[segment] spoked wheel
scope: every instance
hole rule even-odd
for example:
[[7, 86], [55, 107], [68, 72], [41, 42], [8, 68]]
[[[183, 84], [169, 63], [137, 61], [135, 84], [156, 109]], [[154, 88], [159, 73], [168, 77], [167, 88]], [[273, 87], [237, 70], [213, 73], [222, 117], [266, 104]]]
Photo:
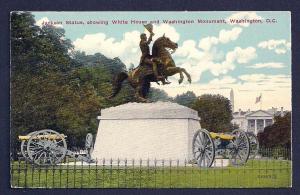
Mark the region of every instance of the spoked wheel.
[[244, 131], [240, 130], [235, 130], [231, 133], [236, 137], [232, 140], [232, 147], [230, 150], [230, 156], [232, 165], [238, 166], [246, 163], [249, 157], [250, 151], [250, 145], [248, 137]]
[[57, 164], [61, 162], [65, 156], [67, 151], [67, 145], [64, 136], [55, 131], [48, 129], [44, 129], [46, 130], [41, 130], [36, 132], [32, 135], [28, 141], [27, 146], [27, 152], [30, 159], [30, 160], [36, 164], [41, 165], [53, 165]]
[[[23, 140], [21, 143], [21, 153], [25, 159], [25, 160], [30, 161], [30, 159], [27, 152], [27, 148], [28, 140]], [[32, 132], [26, 135], [26, 136], [30, 136], [35, 133], [35, 132], [36, 131]]]
[[259, 148], [259, 143], [256, 135], [252, 132], [248, 132], [247, 134], [250, 144], [250, 153], [249, 157], [250, 159], [254, 159], [257, 154], [258, 154]]
[[192, 146], [194, 158], [196, 161], [198, 166], [201, 167], [211, 167], [212, 163], [214, 162], [215, 154], [215, 148], [214, 143], [208, 131], [204, 129], [199, 129], [195, 134], [193, 138]]

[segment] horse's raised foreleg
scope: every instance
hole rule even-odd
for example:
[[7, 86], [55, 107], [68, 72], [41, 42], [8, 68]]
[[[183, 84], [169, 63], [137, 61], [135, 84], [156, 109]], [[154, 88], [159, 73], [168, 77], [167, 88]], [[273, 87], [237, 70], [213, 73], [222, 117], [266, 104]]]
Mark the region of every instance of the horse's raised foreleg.
[[178, 73], [180, 74], [180, 79], [178, 80], [179, 84], [181, 84], [184, 78], [184, 76], [182, 72], [182, 68], [178, 67], [167, 67], [166, 70], [166, 75], [171, 76]]
[[181, 71], [185, 74], [187, 78], [189, 83], [191, 83], [191, 77], [189, 73], [183, 68], [181, 68]]
[[181, 70], [179, 71], [180, 77], [180, 78], [178, 81], [180, 85], [183, 81], [184, 77]]

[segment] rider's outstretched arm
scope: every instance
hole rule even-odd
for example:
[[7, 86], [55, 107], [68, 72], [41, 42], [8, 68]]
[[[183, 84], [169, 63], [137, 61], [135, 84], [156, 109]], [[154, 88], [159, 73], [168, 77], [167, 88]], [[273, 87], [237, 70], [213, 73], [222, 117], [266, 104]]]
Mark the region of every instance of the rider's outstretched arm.
[[151, 43], [153, 35], [153, 33], [150, 33], [150, 35], [147, 42], [148, 45]]

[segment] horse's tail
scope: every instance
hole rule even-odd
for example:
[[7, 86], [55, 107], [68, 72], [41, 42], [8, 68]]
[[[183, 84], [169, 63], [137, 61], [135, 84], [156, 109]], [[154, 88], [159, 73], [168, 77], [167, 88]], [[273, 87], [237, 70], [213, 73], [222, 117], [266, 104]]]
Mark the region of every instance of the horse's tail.
[[128, 74], [124, 72], [120, 72], [115, 78], [113, 82], [113, 87], [112, 94], [107, 98], [110, 99], [114, 97], [118, 94], [121, 89], [123, 81], [127, 79], [128, 78]]
[[142, 93], [143, 97], [146, 97], [149, 92], [151, 85], [151, 84], [148, 78], [146, 77], [142, 83]]

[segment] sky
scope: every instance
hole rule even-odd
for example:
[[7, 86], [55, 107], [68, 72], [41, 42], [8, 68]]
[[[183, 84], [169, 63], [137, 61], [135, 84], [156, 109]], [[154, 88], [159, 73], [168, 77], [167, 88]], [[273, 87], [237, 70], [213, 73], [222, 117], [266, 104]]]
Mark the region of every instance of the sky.
[[[178, 84], [179, 75], [175, 75], [169, 78], [172, 83], [168, 85], [159, 85], [155, 84], [151, 86], [163, 90], [173, 97], [188, 91], [193, 91], [196, 95], [207, 94], [220, 94], [229, 98], [231, 88], [234, 92], [234, 107], [236, 112], [239, 108], [243, 110], [256, 110], [260, 109], [260, 103], [255, 104], [256, 97], [262, 94], [261, 102], [262, 110], [274, 107], [291, 110], [291, 31], [290, 12], [260, 12], [230, 12], [220, 11], [198, 12], [186, 12], [33, 12], [37, 25], [42, 26], [44, 22], [50, 22], [59, 28], [64, 28], [66, 37], [72, 41], [76, 50], [83, 51], [87, 54], [93, 54], [99, 52], [110, 58], [119, 57], [128, 67], [132, 64], [137, 66], [141, 53], [139, 47], [139, 35], [144, 32], [148, 34], [140, 21], [153, 22], [154, 40], [164, 34], [180, 46], [172, 56], [177, 66], [185, 69], [192, 75], [192, 84], [188, 83], [186, 79], [182, 84]], [[219, 20], [224, 20], [226, 23], [198, 23], [198, 20], [204, 21]], [[231, 22], [243, 19], [258, 21], [251, 23], [243, 23]], [[168, 23], [163, 22], [167, 20], [174, 22]], [[185, 21], [195, 22], [182, 24]], [[112, 23], [118, 19], [117, 25]]]

